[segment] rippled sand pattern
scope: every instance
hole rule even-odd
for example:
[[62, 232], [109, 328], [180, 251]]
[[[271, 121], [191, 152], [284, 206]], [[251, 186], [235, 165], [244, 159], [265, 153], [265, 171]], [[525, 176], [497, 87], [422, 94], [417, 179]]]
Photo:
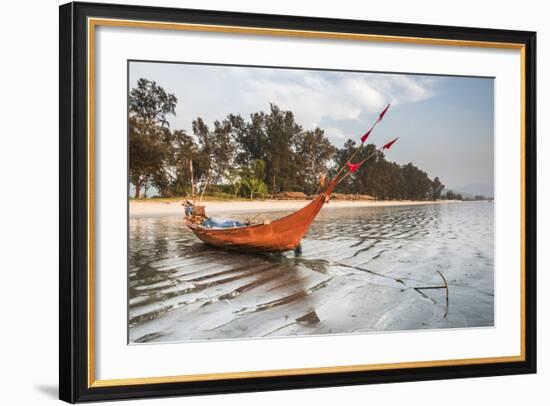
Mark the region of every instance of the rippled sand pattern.
[[[246, 255], [208, 247], [184, 227], [181, 218], [131, 218], [129, 226], [130, 245], [129, 266], [129, 342], [177, 341], [352, 333], [378, 331], [493, 326], [494, 321], [493, 262], [493, 203], [483, 202], [420, 206], [322, 210], [302, 243], [303, 253], [298, 257], [292, 252], [282, 254]], [[417, 289], [442, 286], [444, 282], [438, 270], [448, 282], [448, 303], [445, 289]], [[286, 213], [268, 213], [267, 218], [278, 218]]]

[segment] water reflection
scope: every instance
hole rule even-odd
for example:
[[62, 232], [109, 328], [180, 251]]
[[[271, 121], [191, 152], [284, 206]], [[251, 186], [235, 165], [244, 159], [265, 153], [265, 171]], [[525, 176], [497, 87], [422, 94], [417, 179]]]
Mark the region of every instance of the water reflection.
[[[282, 254], [248, 255], [211, 248], [196, 239], [177, 217], [153, 218], [131, 218], [130, 223], [129, 294], [129, 320], [130, 342], [222, 339], [311, 334], [322, 334], [446, 327], [485, 326], [493, 324], [493, 203], [461, 203], [456, 204], [354, 209], [326, 209], [321, 212], [303, 241], [303, 254], [298, 256], [291, 252]], [[448, 310], [444, 291], [438, 289], [418, 291], [417, 286], [442, 285], [438, 270], [448, 279], [450, 300]], [[276, 218], [286, 213], [268, 213], [267, 217]], [[232, 217], [246, 217], [248, 213]]]

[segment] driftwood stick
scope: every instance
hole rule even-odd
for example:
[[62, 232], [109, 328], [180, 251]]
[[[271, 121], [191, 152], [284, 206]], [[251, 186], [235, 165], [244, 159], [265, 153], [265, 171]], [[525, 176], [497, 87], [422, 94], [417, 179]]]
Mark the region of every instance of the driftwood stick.
[[[443, 280], [444, 284], [443, 286], [428, 286], [412, 287], [408, 287], [402, 290], [402, 292], [409, 289], [413, 289], [427, 299], [429, 297], [423, 293], [422, 290], [439, 289], [445, 289], [446, 296], [446, 300], [445, 313], [443, 318], [446, 318], [448, 314], [449, 300], [449, 293], [448, 284], [446, 279], [440, 271], [435, 271], [440, 275]], [[401, 279], [386, 275], [364, 268], [339, 262], [333, 261], [329, 261], [333, 264], [354, 269], [362, 271], [381, 277], [391, 279], [401, 284], [406, 285]]]
[[381, 277], [390, 279], [401, 284], [405, 285], [405, 284], [401, 279], [392, 277], [392, 276], [382, 274], [368, 269], [357, 266], [347, 264], [339, 262], [331, 261], [333, 264], [338, 265], [344, 267], [350, 268], [365, 272]]
[[446, 279], [440, 271], [437, 271], [437, 272], [441, 277], [443, 280], [445, 284], [446, 296], [446, 306], [445, 313], [443, 317], [446, 318], [448, 313], [449, 303], [449, 293], [448, 284]]
[[436, 271], [441, 277], [443, 279], [444, 285], [442, 286], [428, 286], [414, 287], [414, 289], [418, 292], [422, 294], [421, 290], [438, 289], [445, 289], [446, 296], [446, 300], [445, 313], [443, 317], [444, 318], [446, 318], [448, 314], [449, 302], [449, 293], [448, 284], [446, 279], [440, 271]]

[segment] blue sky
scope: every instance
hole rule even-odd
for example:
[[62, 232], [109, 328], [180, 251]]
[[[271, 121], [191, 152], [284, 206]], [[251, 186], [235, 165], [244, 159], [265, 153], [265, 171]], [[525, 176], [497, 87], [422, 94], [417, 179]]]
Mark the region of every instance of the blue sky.
[[395, 137], [400, 137], [399, 143], [387, 153], [387, 159], [402, 164], [411, 162], [427, 172], [430, 177], [439, 176], [445, 185], [452, 188], [480, 189], [478, 193], [485, 193], [493, 187], [494, 80], [490, 78], [456, 77], [358, 72], [345, 72], [265, 68], [139, 62], [131, 62], [129, 72], [130, 87], [134, 87], [138, 79], [143, 77], [156, 82], [178, 98], [175, 116], [168, 117], [172, 129], [184, 129], [191, 134], [191, 121], [200, 116], [209, 124], [226, 117], [228, 113], [239, 114], [246, 118], [253, 112], [268, 110], [270, 102], [295, 113], [297, 122], [307, 130], [320, 126], [334, 145], [341, 146], [349, 138], [356, 140], [368, 129], [386, 103], [393, 103], [384, 119], [369, 138], [370, 142], [380, 145]]

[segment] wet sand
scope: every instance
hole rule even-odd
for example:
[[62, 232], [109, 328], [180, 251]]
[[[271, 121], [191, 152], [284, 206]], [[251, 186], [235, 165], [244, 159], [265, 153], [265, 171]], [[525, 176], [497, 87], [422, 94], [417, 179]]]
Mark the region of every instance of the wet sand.
[[[206, 206], [207, 213], [215, 214], [247, 212], [245, 213], [291, 211], [299, 209], [308, 204], [311, 200], [254, 200], [250, 201], [206, 201], [201, 204]], [[138, 201], [132, 200], [130, 203], [130, 217], [147, 217], [160, 216], [183, 215], [183, 210], [182, 202], [159, 202], [151, 200], [143, 201]], [[452, 202], [450, 201], [346, 201], [331, 200], [323, 209], [374, 207], [403, 206], [410, 206], [432, 204], [443, 204]]]
[[[447, 328], [488, 327], [494, 324], [493, 219], [493, 204], [485, 202], [366, 207], [327, 210], [323, 209], [302, 242], [303, 252], [298, 256], [291, 252], [280, 254], [248, 255], [211, 248], [198, 240], [183, 224], [180, 213], [174, 216], [131, 217], [129, 224], [129, 343], [232, 339]], [[447, 281], [449, 289], [448, 304], [445, 289], [420, 289], [424, 287], [443, 285], [439, 271]], [[277, 218], [288, 212], [267, 212], [266, 217]], [[251, 213], [231, 212], [232, 216], [243, 219]]]

